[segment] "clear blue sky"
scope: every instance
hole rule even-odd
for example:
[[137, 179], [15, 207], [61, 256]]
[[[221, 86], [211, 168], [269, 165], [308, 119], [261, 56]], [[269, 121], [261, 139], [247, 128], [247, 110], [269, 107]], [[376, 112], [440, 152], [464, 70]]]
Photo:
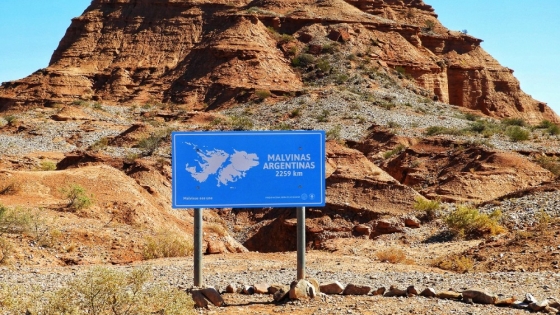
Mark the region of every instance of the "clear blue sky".
[[[469, 34], [484, 40], [482, 46], [503, 65], [514, 70], [514, 75], [520, 80], [522, 89], [537, 99], [548, 103], [558, 114], [560, 111], [560, 0], [540, 0], [532, 2], [524, 0], [472, 0], [466, 1], [444, 0], [424, 0], [435, 8], [441, 22], [451, 30], [468, 30]], [[0, 82], [18, 79], [27, 76], [36, 70], [47, 66], [51, 56], [70, 23], [71, 18], [80, 16], [92, 0], [0, 0], [0, 11], [2, 15], [0, 22]]]

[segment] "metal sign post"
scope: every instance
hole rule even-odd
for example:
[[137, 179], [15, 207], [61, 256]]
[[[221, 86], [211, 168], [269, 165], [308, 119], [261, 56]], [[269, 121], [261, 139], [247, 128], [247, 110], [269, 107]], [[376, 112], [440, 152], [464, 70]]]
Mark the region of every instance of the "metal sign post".
[[305, 279], [306, 276], [305, 271], [306, 260], [305, 259], [306, 242], [305, 231], [305, 207], [298, 207], [297, 210], [297, 280]]
[[203, 231], [202, 226], [203, 222], [202, 217], [203, 208], [195, 208], [194, 211], [194, 287], [202, 287], [203, 280], [202, 279], [202, 247]]
[[305, 207], [323, 207], [325, 203], [325, 156], [325, 131], [255, 131], [233, 132], [172, 132], [172, 207], [178, 209], [194, 208], [194, 285], [198, 287], [203, 285], [202, 268], [202, 212], [204, 208], [234, 208], [297, 207], [298, 226], [297, 231], [297, 279], [305, 279]]

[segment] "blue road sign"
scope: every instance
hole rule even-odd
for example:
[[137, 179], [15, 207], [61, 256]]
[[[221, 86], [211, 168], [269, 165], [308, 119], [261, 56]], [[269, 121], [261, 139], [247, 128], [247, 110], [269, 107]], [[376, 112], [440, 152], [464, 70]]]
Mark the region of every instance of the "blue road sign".
[[172, 132], [172, 208], [219, 208], [286, 207], [325, 206], [325, 131], [250, 131], [248, 132]]

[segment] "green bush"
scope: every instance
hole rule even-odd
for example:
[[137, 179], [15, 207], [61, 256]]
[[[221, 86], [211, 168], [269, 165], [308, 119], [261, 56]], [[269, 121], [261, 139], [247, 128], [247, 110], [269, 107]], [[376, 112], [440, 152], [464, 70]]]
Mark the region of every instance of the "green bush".
[[525, 120], [521, 118], [506, 118], [502, 120], [501, 123], [506, 126], [517, 126], [522, 127], [527, 126], [527, 124]]
[[306, 67], [311, 65], [315, 63], [315, 58], [312, 54], [303, 53], [299, 55], [292, 59], [292, 65], [296, 67]]
[[547, 120], [542, 120], [539, 125], [535, 126], [535, 128], [540, 129], [546, 129], [547, 132], [551, 135], [556, 135], [560, 134], [560, 127], [557, 125]]
[[464, 135], [465, 133], [464, 131], [459, 129], [440, 126], [433, 126], [426, 129], [425, 133], [427, 136], [431, 136], [444, 134], [453, 135]]
[[262, 102], [263, 101], [268, 98], [272, 95], [270, 91], [268, 90], [256, 90], [255, 93], [256, 97], [257, 95], [258, 100]]
[[505, 228], [498, 223], [501, 218], [501, 211], [497, 210], [489, 215], [481, 213], [475, 208], [467, 205], [457, 205], [456, 211], [455, 210], [445, 217], [445, 221], [449, 229], [455, 234], [461, 237], [481, 237], [483, 236], [500, 234], [505, 232]]
[[[13, 252], [13, 246], [9, 240], [5, 237], [1, 235], [0, 236], [0, 265], [4, 265], [9, 263], [10, 261], [11, 256]], [[3, 305], [1, 301], [2, 297], [0, 295], [0, 306]], [[0, 293], [1, 295], [1, 290]]]
[[341, 129], [342, 129], [341, 125], [337, 125], [335, 126], [326, 132], [326, 136], [328, 140], [340, 140], [341, 138]]
[[245, 130], [249, 130], [253, 129], [254, 124], [250, 118], [243, 116], [239, 116], [236, 115], [229, 117], [229, 126], [234, 130], [240, 131]]
[[75, 211], [88, 208], [93, 204], [93, 195], [91, 194], [88, 195], [87, 191], [81, 186], [77, 184], [71, 184], [67, 186], [62, 188], [61, 187], [61, 192], [68, 201], [67, 206], [70, 209]]
[[33, 219], [30, 210], [22, 208], [10, 208], [0, 204], [0, 234], [7, 233], [22, 233], [30, 231], [32, 224]]
[[328, 122], [329, 120], [330, 111], [326, 109], [324, 109], [321, 113], [321, 114], [316, 117], [317, 121], [320, 122]]
[[52, 161], [42, 161], [40, 164], [40, 170], [45, 171], [51, 171], [56, 170], [56, 163], [55, 163]]
[[527, 130], [519, 126], [515, 125], [507, 127], [506, 131], [506, 135], [510, 138], [511, 141], [516, 142], [528, 140], [530, 137], [530, 131]]
[[473, 122], [478, 120], [479, 117], [476, 115], [472, 113], [465, 113], [464, 116], [465, 119], [469, 121], [473, 121]]

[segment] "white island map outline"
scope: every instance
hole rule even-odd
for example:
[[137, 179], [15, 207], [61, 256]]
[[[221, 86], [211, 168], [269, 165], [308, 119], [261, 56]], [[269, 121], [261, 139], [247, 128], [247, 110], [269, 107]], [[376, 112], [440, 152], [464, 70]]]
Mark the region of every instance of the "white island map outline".
[[194, 165], [186, 164], [185, 169], [191, 176], [194, 179], [200, 183], [205, 183], [211, 176], [217, 180], [217, 187], [226, 186], [243, 178], [247, 175], [247, 171], [254, 167], [259, 165], [259, 157], [254, 153], [248, 153], [244, 151], [233, 150], [234, 152], [230, 154], [220, 149], [203, 150], [196, 145], [191, 143], [185, 143], [194, 149], [200, 159], [193, 161], [199, 165]]

